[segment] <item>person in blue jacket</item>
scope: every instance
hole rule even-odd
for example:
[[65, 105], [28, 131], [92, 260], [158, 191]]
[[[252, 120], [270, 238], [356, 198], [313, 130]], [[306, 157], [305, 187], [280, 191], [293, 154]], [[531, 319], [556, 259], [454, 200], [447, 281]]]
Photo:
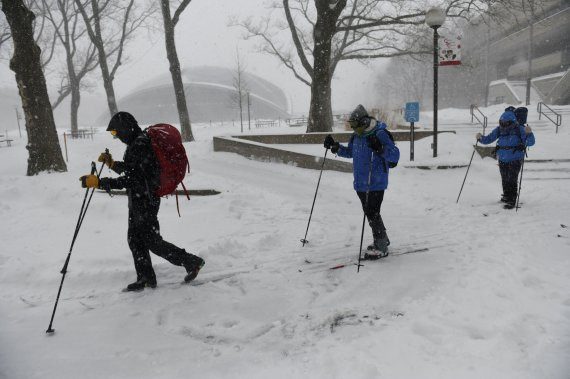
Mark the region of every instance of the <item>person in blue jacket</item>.
[[477, 141], [483, 144], [489, 144], [497, 140], [497, 156], [502, 182], [503, 194], [500, 200], [505, 203], [505, 208], [512, 209], [515, 205], [518, 191], [517, 188], [517, 181], [526, 149], [527, 147], [535, 145], [535, 138], [530, 127], [522, 125], [518, 122], [514, 112], [510, 111], [506, 111], [500, 117], [499, 122], [499, 126], [494, 129], [487, 136], [477, 133], [476, 137]]
[[365, 259], [377, 259], [388, 255], [388, 249], [389, 241], [380, 211], [384, 196], [384, 192], [388, 186], [389, 169], [397, 164], [400, 154], [385, 123], [379, 121], [369, 116], [366, 110], [362, 105], [358, 105], [349, 118], [348, 122], [354, 131], [347, 146], [342, 145], [335, 141], [331, 135], [327, 135], [324, 142], [324, 148], [331, 149], [332, 153], [342, 157], [353, 159], [353, 186], [362, 204], [363, 210], [371, 227], [374, 241], [372, 245], [368, 246], [368, 251], [365, 255]]

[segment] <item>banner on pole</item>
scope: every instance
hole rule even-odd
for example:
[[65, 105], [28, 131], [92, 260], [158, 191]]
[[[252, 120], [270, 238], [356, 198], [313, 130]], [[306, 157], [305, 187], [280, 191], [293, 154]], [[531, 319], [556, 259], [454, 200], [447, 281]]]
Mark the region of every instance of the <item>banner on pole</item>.
[[461, 65], [461, 36], [449, 33], [441, 36], [440, 46], [439, 51], [439, 66], [456, 65]]

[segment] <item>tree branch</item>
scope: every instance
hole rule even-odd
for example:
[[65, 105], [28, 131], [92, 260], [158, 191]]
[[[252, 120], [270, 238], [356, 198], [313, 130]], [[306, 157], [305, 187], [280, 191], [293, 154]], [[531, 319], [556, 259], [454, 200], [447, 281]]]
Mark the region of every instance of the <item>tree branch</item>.
[[297, 29], [296, 27], [289, 8], [289, 0], [283, 0], [283, 5], [286, 17], [291, 33], [296, 50], [302, 65], [311, 78], [313, 78], [313, 69], [306, 56], [302, 46], [301, 42], [297, 33]]
[[183, 0], [179, 6], [174, 13], [172, 20], [173, 26], [175, 27], [178, 22], [180, 17], [182, 13], [190, 3], [193, 0]]

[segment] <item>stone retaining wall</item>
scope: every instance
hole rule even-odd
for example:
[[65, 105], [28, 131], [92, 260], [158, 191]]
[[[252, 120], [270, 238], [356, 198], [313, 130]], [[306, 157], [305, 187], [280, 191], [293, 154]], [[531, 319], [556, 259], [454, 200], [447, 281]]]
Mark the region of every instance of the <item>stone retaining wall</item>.
[[[306, 154], [289, 151], [272, 147], [259, 143], [251, 141], [244, 141], [243, 139], [231, 137], [213, 137], [214, 151], [218, 151], [235, 153], [251, 159], [273, 162], [277, 162], [291, 165], [302, 168], [316, 169], [320, 170], [323, 163], [323, 158]], [[343, 162], [335, 160], [327, 159], [323, 168], [326, 170], [333, 170], [343, 172], [352, 172], [352, 162]]]
[[[325, 136], [331, 134], [335, 140], [345, 143], [349, 141], [352, 132], [342, 132], [338, 133], [320, 133], [298, 134], [258, 135], [246, 135], [222, 137], [213, 137], [214, 152], [229, 152], [238, 154], [246, 157], [250, 159], [272, 162], [277, 162], [292, 165], [297, 167], [321, 170], [323, 162], [323, 157], [319, 157], [307, 154], [299, 153], [268, 146], [272, 144], [319, 144], [323, 143]], [[327, 159], [323, 169], [344, 172], [352, 172], [352, 163], [329, 159]], [[410, 133], [407, 131], [392, 131], [395, 141], [410, 141]], [[430, 131], [415, 131], [415, 138], [416, 140], [428, 137], [434, 134]], [[444, 131], [439, 133], [455, 133], [452, 131]]]
[[[318, 133], [296, 134], [256, 135], [247, 135], [233, 136], [231, 137], [267, 144], [318, 144], [322, 143], [328, 134], [332, 135], [334, 139], [340, 142], [345, 143], [349, 141], [352, 132], [338, 132], [336, 133]], [[395, 141], [410, 141], [410, 131], [391, 131]], [[433, 132], [429, 131], [415, 131], [414, 134], [415, 140], [419, 140], [433, 135]], [[451, 131], [441, 131], [437, 134], [446, 133], [455, 133]]]

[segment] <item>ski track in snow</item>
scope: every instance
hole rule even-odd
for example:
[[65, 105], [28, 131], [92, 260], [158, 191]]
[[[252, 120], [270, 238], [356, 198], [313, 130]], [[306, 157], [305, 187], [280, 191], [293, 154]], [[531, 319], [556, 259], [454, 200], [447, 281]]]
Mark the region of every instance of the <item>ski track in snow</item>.
[[[0, 159], [11, 163], [0, 168], [0, 213], [2, 217], [3, 247], [0, 253], [0, 317], [0, 378], [175, 378], [197, 373], [203, 378], [482, 378], [566, 378], [570, 368], [569, 230], [568, 180], [531, 179], [568, 176], [569, 163], [528, 164], [521, 196], [524, 205], [516, 212], [503, 210], [499, 202], [500, 182], [495, 160], [475, 158], [458, 205], [455, 201], [465, 171], [406, 169], [408, 144], [400, 143], [402, 164], [392, 171], [382, 210], [394, 254], [380, 261], [366, 262], [357, 275], [355, 266], [332, 271], [328, 267], [357, 260], [362, 214], [350, 174], [324, 171], [305, 247], [301, 247], [319, 171], [249, 160], [231, 153], [212, 153], [211, 134], [229, 133], [229, 129], [193, 125], [198, 142], [187, 145], [193, 169], [186, 181], [191, 189], [210, 188], [221, 191], [221, 195], [180, 200], [182, 218], [178, 218], [174, 199], [164, 199], [159, 216], [163, 238], [205, 258], [206, 264], [194, 283], [181, 284], [185, 271], [153, 256], [159, 288], [135, 293], [122, 293], [120, 289], [135, 278], [126, 239], [127, 206], [125, 197], [95, 193], [75, 246], [54, 323], [55, 336], [45, 335], [73, 230], [84, 193], [76, 179], [89, 170], [89, 161], [107, 146], [119, 158], [124, 147], [101, 132], [93, 141], [70, 140], [69, 173], [24, 177], [26, 158], [23, 142], [0, 150]], [[528, 154], [535, 158], [570, 158], [561, 152], [570, 133], [566, 121], [557, 137], [548, 129], [537, 130], [537, 146]], [[441, 136], [439, 161], [461, 163], [468, 158], [474, 131]], [[428, 139], [416, 142], [416, 163], [431, 163]], [[441, 116], [453, 120], [467, 117], [464, 110], [443, 110]], [[396, 254], [425, 247], [430, 250], [413, 254]], [[363, 248], [372, 238], [367, 225]], [[315, 147], [315, 155], [322, 154], [322, 147]], [[500, 106], [489, 110], [498, 114]]]

